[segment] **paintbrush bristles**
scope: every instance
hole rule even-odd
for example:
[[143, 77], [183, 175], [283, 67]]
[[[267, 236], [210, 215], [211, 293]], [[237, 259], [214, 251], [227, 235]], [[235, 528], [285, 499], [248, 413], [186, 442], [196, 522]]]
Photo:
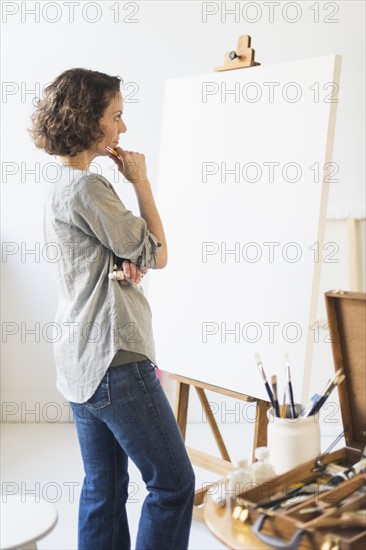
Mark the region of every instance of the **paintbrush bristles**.
[[264, 370], [263, 365], [261, 361], [261, 359], [258, 353], [255, 353], [255, 357], [258, 368], [264, 381], [267, 382], [267, 379]]

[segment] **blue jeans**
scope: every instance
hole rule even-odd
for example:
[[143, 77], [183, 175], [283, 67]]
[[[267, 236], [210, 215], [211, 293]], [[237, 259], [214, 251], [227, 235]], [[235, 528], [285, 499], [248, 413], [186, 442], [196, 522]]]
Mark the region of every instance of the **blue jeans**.
[[74, 416], [84, 466], [85, 474], [79, 505], [78, 550], [130, 550], [131, 544], [126, 508], [129, 481], [128, 468], [128, 456], [136, 464], [149, 492], [143, 504], [136, 541], [136, 550], [187, 550], [192, 517], [195, 486], [194, 472], [187, 454], [183, 439], [171, 407], [163, 390], [153, 364], [148, 359], [109, 368], [93, 396], [84, 404], [70, 403]]

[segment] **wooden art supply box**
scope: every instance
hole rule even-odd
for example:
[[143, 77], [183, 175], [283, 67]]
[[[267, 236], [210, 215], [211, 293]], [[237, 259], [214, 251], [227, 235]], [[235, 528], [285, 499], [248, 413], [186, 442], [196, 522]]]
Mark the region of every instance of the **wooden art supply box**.
[[[248, 514], [245, 526], [252, 525], [253, 532], [264, 543], [273, 548], [339, 550], [357, 550], [366, 548], [366, 519], [364, 515], [354, 513], [366, 509], [366, 475], [362, 473], [337, 485], [325, 492], [316, 491], [305, 502], [298, 498], [298, 503], [289, 508], [280, 508], [273, 510], [257, 507], [257, 503], [267, 501], [279, 493], [286, 495], [295, 484], [303, 483], [307, 484], [314, 483], [321, 473], [321, 465], [313, 460], [300, 465], [296, 468], [244, 493], [242, 503]], [[336, 462], [345, 467], [350, 467], [361, 459], [366, 442], [366, 429], [365, 422], [366, 408], [365, 365], [366, 349], [365, 345], [366, 329], [366, 294], [353, 292], [331, 291], [325, 294], [329, 327], [335, 370], [344, 368], [345, 380], [338, 387], [346, 446], [340, 450], [329, 453], [319, 460], [324, 465]]]

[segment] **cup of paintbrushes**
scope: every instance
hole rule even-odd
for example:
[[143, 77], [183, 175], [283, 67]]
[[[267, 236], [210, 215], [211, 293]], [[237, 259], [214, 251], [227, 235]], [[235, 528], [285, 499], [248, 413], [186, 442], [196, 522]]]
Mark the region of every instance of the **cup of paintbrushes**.
[[306, 408], [304, 405], [294, 403], [297, 418], [293, 418], [293, 408], [291, 403], [280, 407], [280, 417], [278, 416], [274, 407], [270, 408], [267, 413], [268, 417], [267, 445], [270, 453], [270, 461], [274, 468], [277, 476], [298, 466], [303, 463], [316, 458], [320, 453], [320, 434], [319, 417], [318, 413], [307, 418], [302, 418], [301, 416]]

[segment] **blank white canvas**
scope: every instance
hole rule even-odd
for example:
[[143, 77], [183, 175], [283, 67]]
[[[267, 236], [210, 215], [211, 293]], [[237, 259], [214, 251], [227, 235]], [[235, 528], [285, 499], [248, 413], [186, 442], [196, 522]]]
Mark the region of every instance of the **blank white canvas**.
[[[254, 358], [254, 353], [259, 352], [268, 376], [278, 374], [281, 395], [284, 382], [283, 354], [289, 353], [296, 401], [307, 399], [313, 346], [319, 282], [329, 181], [334, 177], [331, 163], [341, 59], [338, 55], [169, 80], [166, 84], [158, 179], [156, 199], [167, 237], [169, 260], [166, 268], [150, 272], [149, 300], [151, 304], [158, 365], [160, 369], [260, 398], [267, 398]], [[223, 168], [234, 170], [235, 164], [240, 173], [224, 173]]]

